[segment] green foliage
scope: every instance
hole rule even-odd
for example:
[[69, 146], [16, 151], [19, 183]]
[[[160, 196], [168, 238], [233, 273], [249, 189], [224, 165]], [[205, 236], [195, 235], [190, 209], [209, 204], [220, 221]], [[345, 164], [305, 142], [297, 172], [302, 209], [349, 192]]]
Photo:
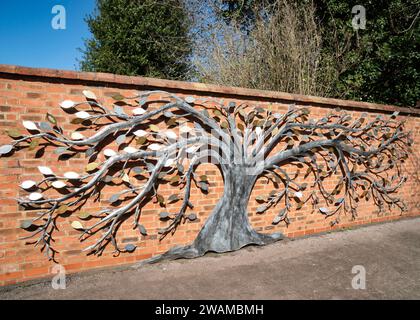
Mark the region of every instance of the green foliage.
[[[317, 0], [315, 4], [317, 18], [322, 28], [323, 43], [322, 48], [323, 56], [331, 61], [331, 68], [335, 70], [337, 79], [334, 85], [335, 97], [406, 106], [415, 106], [420, 96], [420, 73], [419, 69], [420, 61], [420, 2], [416, 0], [371, 0], [362, 2], [355, 0]], [[247, 28], [251, 27], [254, 16], [253, 11], [269, 7], [277, 0], [215, 0], [223, 17], [228, 20], [241, 23]], [[353, 30], [351, 22], [353, 17], [351, 10], [353, 6], [362, 4], [366, 10], [366, 29]], [[302, 3], [297, 0], [288, 0], [288, 2]]]
[[359, 1], [323, 0], [318, 3], [318, 16], [323, 17], [324, 33], [324, 52], [333, 52], [340, 41], [342, 46], [347, 45], [348, 49], [343, 52], [342, 60], [346, 62], [346, 68], [339, 75], [337, 86], [339, 94], [345, 98], [374, 102], [410, 106], [415, 106], [420, 96], [420, 75], [418, 66], [420, 65], [420, 25], [418, 19], [420, 4], [418, 0], [395, 0], [391, 1], [371, 0], [364, 3], [366, 10], [366, 29], [353, 30], [351, 26], [351, 8]]
[[139, 75], [153, 77], [176, 79], [186, 79], [189, 69], [189, 58], [191, 51], [191, 41], [188, 34], [189, 30], [189, 20], [185, 8], [180, 0], [97, 0], [97, 6], [95, 14], [87, 17], [86, 21], [94, 38], [86, 40], [83, 60], [79, 63], [82, 71], [108, 72], [117, 74], [132, 75]]

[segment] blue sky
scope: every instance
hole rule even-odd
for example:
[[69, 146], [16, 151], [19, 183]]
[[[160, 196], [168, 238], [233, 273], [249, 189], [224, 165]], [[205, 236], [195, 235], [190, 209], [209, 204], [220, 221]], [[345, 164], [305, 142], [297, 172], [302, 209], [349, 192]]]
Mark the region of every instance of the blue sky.
[[[78, 69], [77, 59], [82, 56], [78, 48], [83, 48], [83, 39], [89, 38], [90, 34], [84, 18], [94, 10], [95, 0], [0, 0], [0, 64], [10, 64], [26, 66], [74, 70]], [[54, 5], [62, 5], [66, 10], [66, 30], [54, 30], [51, 23], [55, 15], [51, 12]]]

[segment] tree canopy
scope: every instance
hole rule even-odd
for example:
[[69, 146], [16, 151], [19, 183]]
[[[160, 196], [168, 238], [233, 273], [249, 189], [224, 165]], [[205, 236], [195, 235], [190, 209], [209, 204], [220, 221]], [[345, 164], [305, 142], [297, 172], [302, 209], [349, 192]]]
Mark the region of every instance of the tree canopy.
[[[420, 2], [416, 0], [403, 1], [399, 0], [386, 1], [380, 0], [371, 0], [365, 4], [366, 12], [366, 29], [352, 30], [351, 25], [351, 9], [358, 1], [323, 0], [318, 3], [319, 17], [323, 19], [325, 43], [324, 50], [331, 51], [339, 39], [346, 39], [347, 43], [341, 43], [349, 47], [341, 58], [348, 62], [348, 68], [340, 74], [338, 88], [345, 99], [354, 99], [372, 102], [385, 103], [398, 105], [415, 106], [420, 94], [420, 74], [418, 66], [420, 65], [420, 25], [418, 20], [420, 11]], [[334, 36], [331, 30], [335, 32], [336, 41], [331, 41]]]
[[97, 0], [96, 12], [92, 15], [88, 16], [86, 20], [93, 37], [85, 41], [84, 57], [80, 64], [81, 69], [85, 71], [106, 72], [128, 75], [138, 75], [174, 79], [186, 79], [189, 68], [188, 58], [191, 52], [191, 42], [188, 35], [189, 29], [189, 21], [182, 1], [176, 0]]
[[[322, 50], [324, 56], [329, 56], [337, 73], [337, 80], [334, 84], [335, 97], [415, 107], [420, 95], [420, 75], [418, 67], [420, 63], [420, 52], [419, 48], [420, 38], [420, 2], [416, 0], [394, 0], [390, 1], [378, 0], [371, 0], [362, 4], [366, 10], [366, 28], [357, 30], [352, 29], [353, 6], [360, 5], [359, 1], [329, 0], [318, 0], [313, 2], [315, 7], [317, 20], [322, 31]], [[270, 10], [275, 4], [296, 3], [301, 6], [309, 1], [284, 0], [215, 0], [220, 15], [226, 22], [239, 24], [248, 31], [253, 27], [259, 13], [270, 14]]]

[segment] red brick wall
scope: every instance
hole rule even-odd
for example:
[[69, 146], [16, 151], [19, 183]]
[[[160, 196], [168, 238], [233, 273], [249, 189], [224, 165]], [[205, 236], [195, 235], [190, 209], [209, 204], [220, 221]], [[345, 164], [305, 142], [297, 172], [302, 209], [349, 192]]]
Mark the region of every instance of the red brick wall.
[[[74, 118], [59, 108], [59, 103], [66, 99], [80, 102], [83, 98], [81, 92], [86, 89], [93, 91], [104, 105], [113, 101], [110, 97], [118, 93], [129, 95], [141, 90], [162, 89], [181, 95], [191, 95], [199, 97], [222, 97], [228, 100], [260, 105], [264, 107], [270, 106], [273, 110], [284, 111], [290, 103], [309, 106], [313, 117], [320, 117], [338, 106], [356, 116], [360, 113], [367, 112], [371, 118], [397, 110], [401, 112], [399, 119], [407, 118], [407, 130], [413, 130], [415, 143], [412, 154], [404, 166], [409, 179], [399, 193], [408, 203], [409, 211], [402, 216], [419, 215], [418, 172], [420, 110], [366, 103], [237, 88], [232, 88], [192, 83], [94, 73], [79, 73], [75, 72], [0, 65], [0, 146], [11, 140], [3, 132], [10, 128], [22, 128], [22, 120], [42, 121], [47, 112], [54, 115], [68, 133], [76, 127], [69, 122]], [[17, 186], [26, 179], [39, 180], [41, 176], [36, 166], [45, 165], [58, 172], [73, 171], [82, 171], [86, 164], [84, 156], [60, 162], [48, 147], [42, 157], [35, 151], [22, 150], [9, 157], [0, 157], [0, 286], [37, 278], [52, 276], [51, 269], [53, 265], [38, 248], [18, 238], [28, 234], [19, 227], [21, 221], [35, 216], [36, 211], [23, 211], [13, 199], [25, 193]], [[192, 201], [195, 205], [194, 211], [200, 219], [180, 225], [175, 234], [159, 242], [157, 231], [168, 223], [159, 220], [158, 213], [163, 210], [156, 204], [148, 203], [142, 210], [141, 222], [148, 230], [148, 236], [141, 236], [137, 230], [133, 230], [129, 218], [119, 230], [119, 241], [123, 243], [135, 243], [138, 247], [134, 253], [124, 253], [115, 258], [109, 249], [99, 258], [80, 251], [91, 242], [79, 243], [78, 233], [69, 224], [78, 218], [74, 216], [59, 218], [58, 223], [59, 231], [54, 233], [55, 247], [59, 252], [57, 259], [69, 273], [96, 268], [132, 263], [163, 252], [176, 245], [191, 243], [223, 192], [223, 182], [217, 168], [212, 165], [201, 165], [198, 170], [208, 175], [210, 182], [210, 193], [204, 196], [197, 188], [192, 190]], [[262, 214], [255, 214], [257, 203], [254, 198], [260, 194], [267, 195], [274, 187], [261, 178], [254, 189], [249, 206], [251, 224], [258, 230], [264, 232], [280, 231], [290, 237], [295, 237], [369, 223], [397, 219], [402, 217], [399, 211], [373, 213], [376, 208], [370, 201], [360, 205], [357, 219], [352, 220], [350, 216], [344, 216], [340, 224], [331, 228], [330, 222], [335, 217], [327, 218], [316, 212], [312, 213], [309, 205], [290, 215], [291, 224], [287, 227], [281, 223], [275, 227], [271, 223], [278, 210], [273, 208]], [[159, 192], [166, 197], [179, 189], [164, 184]], [[99, 204], [89, 201], [84, 211], [98, 210]], [[101, 198], [106, 200], [115, 190], [111, 187]], [[168, 205], [168, 212], [178, 205]], [[103, 201], [102, 206], [109, 205]]]

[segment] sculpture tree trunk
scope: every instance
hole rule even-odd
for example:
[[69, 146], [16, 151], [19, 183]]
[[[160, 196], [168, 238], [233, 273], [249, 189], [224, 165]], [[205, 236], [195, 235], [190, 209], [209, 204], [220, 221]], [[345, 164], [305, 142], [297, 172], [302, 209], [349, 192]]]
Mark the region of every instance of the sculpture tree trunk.
[[192, 258], [199, 257], [210, 251], [219, 253], [237, 250], [247, 245], [253, 244], [258, 245], [264, 245], [282, 239], [283, 235], [281, 233], [267, 234], [262, 234], [255, 231], [251, 226], [249, 222], [247, 209], [250, 196], [256, 180], [256, 176], [247, 174], [246, 168], [241, 166], [233, 166], [229, 171], [224, 173], [224, 192], [216, 206], [192, 244], [184, 247], [175, 247], [164, 254], [150, 259], [146, 262], [156, 262], [163, 259]]

